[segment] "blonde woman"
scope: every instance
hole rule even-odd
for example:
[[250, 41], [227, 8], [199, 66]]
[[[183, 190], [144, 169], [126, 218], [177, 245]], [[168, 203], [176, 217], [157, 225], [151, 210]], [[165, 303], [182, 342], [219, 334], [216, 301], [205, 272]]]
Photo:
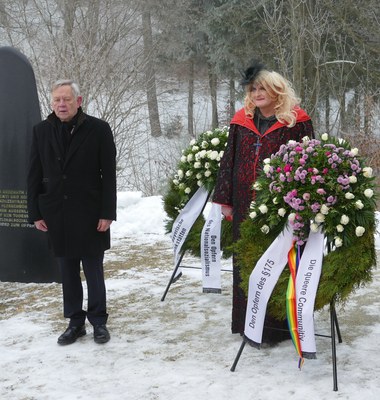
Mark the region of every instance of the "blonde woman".
[[[311, 120], [307, 113], [299, 107], [299, 101], [290, 83], [279, 73], [263, 69], [261, 64], [256, 63], [245, 71], [242, 83], [246, 91], [244, 107], [237, 112], [231, 122], [228, 143], [221, 164], [213, 197], [213, 201], [222, 205], [222, 212], [226, 219], [232, 221], [234, 242], [238, 239], [240, 225], [247, 215], [251, 201], [255, 198], [255, 193], [252, 187], [261, 170], [265, 158], [278, 151], [280, 146], [290, 140], [301, 141], [304, 136], [315, 137]], [[241, 280], [239, 267], [234, 259], [233, 277], [232, 333], [244, 334], [245, 315], [247, 299], [240, 285]], [[273, 329], [264, 329], [263, 342], [274, 343], [290, 337], [288, 333]], [[278, 321], [267, 315], [265, 325], [274, 328], [287, 329], [286, 321]]]

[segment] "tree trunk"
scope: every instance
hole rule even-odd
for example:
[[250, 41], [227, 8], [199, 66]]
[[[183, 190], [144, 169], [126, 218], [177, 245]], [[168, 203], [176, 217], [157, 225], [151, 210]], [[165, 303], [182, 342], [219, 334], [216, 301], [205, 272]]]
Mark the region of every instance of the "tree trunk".
[[330, 127], [330, 107], [329, 94], [326, 90], [325, 95], [325, 132], [328, 133], [329, 133]]
[[189, 62], [189, 71], [188, 92], [188, 132], [189, 136], [193, 138], [195, 137], [194, 130], [194, 61], [191, 59]]
[[372, 113], [374, 105], [373, 102], [373, 96], [371, 96], [368, 92], [365, 96], [364, 105], [364, 124], [363, 128], [365, 136], [366, 135], [372, 135], [373, 133], [372, 128], [371, 130], [372, 120]]
[[344, 133], [346, 133], [346, 104], [345, 91], [343, 90], [339, 100], [340, 108], [340, 130]]
[[212, 129], [213, 129], [217, 128], [219, 124], [218, 120], [217, 99], [217, 77], [212, 66], [209, 63], [208, 65], [209, 83], [211, 100], [212, 110]]
[[233, 117], [236, 111], [235, 106], [236, 100], [235, 81], [234, 79], [230, 79], [229, 84], [229, 119], [230, 121]]
[[145, 66], [146, 88], [148, 108], [149, 118], [151, 130], [151, 136], [158, 137], [162, 135], [161, 127], [159, 117], [155, 72], [154, 63], [154, 55], [151, 20], [151, 16], [149, 11], [143, 11], [142, 16], [143, 38], [145, 61], [146, 62]]
[[293, 84], [297, 94], [303, 99], [305, 94], [304, 85], [304, 68], [305, 64], [304, 57], [305, 46], [304, 41], [304, 28], [305, 16], [304, 7], [303, 3], [300, 3], [292, 0], [290, 9], [291, 11], [291, 37], [293, 53]]

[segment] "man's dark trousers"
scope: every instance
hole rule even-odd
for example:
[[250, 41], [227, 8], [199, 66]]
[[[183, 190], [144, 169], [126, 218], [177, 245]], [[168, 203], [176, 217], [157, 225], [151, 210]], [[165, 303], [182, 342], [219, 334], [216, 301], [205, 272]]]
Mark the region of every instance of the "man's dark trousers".
[[[86, 317], [93, 326], [106, 324], [108, 316], [106, 309], [106, 290], [105, 286], [103, 265], [104, 253], [98, 256], [91, 256], [76, 258], [57, 257], [61, 269], [64, 311], [64, 317], [70, 319], [69, 326], [82, 326], [85, 322]], [[82, 261], [83, 269], [87, 284], [88, 304], [87, 311], [83, 310], [83, 289], [80, 272], [80, 267]]]

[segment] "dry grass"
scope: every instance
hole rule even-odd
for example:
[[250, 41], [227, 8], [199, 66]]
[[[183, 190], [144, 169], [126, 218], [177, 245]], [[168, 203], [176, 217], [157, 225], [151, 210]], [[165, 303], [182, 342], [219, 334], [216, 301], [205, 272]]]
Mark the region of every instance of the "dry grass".
[[[1, 295], [0, 308], [0, 320], [9, 318], [21, 313], [43, 312], [46, 316], [46, 319], [57, 320], [62, 320], [62, 300], [61, 285], [57, 283], [41, 284], [32, 283], [0, 282], [0, 291]], [[126, 239], [106, 253], [105, 266], [105, 279], [123, 278], [126, 271], [133, 270], [137, 272], [154, 268], [160, 268], [168, 271], [168, 280], [170, 277], [170, 271], [173, 263], [170, 250], [166, 243], [159, 243], [141, 246], [134, 244], [131, 239]]]

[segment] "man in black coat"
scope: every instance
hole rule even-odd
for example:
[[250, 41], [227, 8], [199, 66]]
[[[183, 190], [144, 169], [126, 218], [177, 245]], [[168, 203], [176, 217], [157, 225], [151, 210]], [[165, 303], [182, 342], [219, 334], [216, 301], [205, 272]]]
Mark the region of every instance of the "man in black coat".
[[[106, 292], [103, 269], [104, 251], [110, 248], [110, 225], [116, 218], [116, 151], [112, 132], [108, 123], [84, 113], [81, 107], [82, 101], [78, 84], [69, 80], [61, 80], [53, 84], [51, 104], [53, 111], [46, 119], [34, 127], [28, 181], [28, 207], [29, 219], [37, 229], [47, 233], [51, 246], [60, 266], [62, 277], [64, 316], [70, 319], [68, 329], [57, 339], [60, 345], [72, 344], [77, 338], [86, 334], [85, 325], [86, 316], [94, 329], [94, 339], [96, 343], [106, 343], [111, 338], [106, 326], [108, 315], [106, 309]], [[88, 296], [87, 311], [83, 310], [83, 289], [80, 274], [80, 262], [82, 265], [87, 284]]]

